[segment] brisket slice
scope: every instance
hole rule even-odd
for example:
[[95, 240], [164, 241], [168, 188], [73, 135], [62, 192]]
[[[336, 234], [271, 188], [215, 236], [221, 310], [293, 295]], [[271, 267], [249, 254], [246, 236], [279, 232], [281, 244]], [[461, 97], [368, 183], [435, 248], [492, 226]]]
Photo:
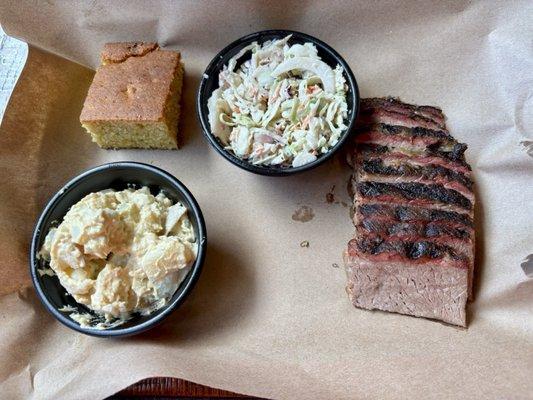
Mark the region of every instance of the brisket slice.
[[415, 204], [433, 204], [437, 202], [446, 205], [451, 205], [462, 208], [467, 211], [473, 208], [472, 202], [467, 198], [458, 192], [452, 189], [446, 189], [443, 185], [437, 184], [426, 184], [415, 182], [410, 182], [388, 183], [373, 181], [363, 181], [359, 180], [356, 187], [358, 195], [364, 198], [371, 198], [380, 199], [386, 201], [395, 202], [394, 198], [401, 202], [405, 200]]
[[442, 221], [460, 224], [461, 226], [473, 228], [473, 220], [468, 214], [446, 211], [438, 209], [431, 209], [409, 206], [400, 206], [388, 204], [372, 203], [373, 204], [364, 203], [357, 206], [356, 211], [361, 214], [361, 218], [379, 216], [402, 222], [435, 222]]
[[395, 146], [383, 145], [372, 143], [358, 143], [356, 146], [356, 151], [348, 158], [352, 166], [356, 161], [357, 157], [366, 157], [374, 155], [391, 160], [403, 161], [407, 160], [412, 163], [424, 164], [435, 164], [440, 165], [449, 169], [469, 175], [471, 170], [467, 163], [457, 158], [453, 151], [447, 152], [440, 149], [436, 151], [425, 147], [418, 147], [414, 145], [405, 145]]
[[471, 294], [475, 236], [473, 225], [474, 194], [470, 167], [463, 156], [467, 146], [458, 142], [447, 132], [443, 111], [435, 107], [410, 105], [393, 98], [361, 100], [361, 116], [358, 120], [356, 142], [350, 160], [354, 170], [351, 187], [354, 197], [354, 214], [355, 236], [348, 244], [345, 259], [349, 280], [347, 290], [355, 307], [388, 311], [436, 319], [466, 327], [465, 306]]
[[361, 102], [360, 116], [358, 120], [360, 126], [377, 122], [379, 122], [391, 125], [398, 125], [410, 127], [419, 127], [436, 130], [445, 130], [444, 119], [440, 120], [422, 115], [418, 112], [403, 112], [390, 107], [382, 107], [375, 105], [364, 98]]
[[[414, 134], [415, 128], [411, 128], [382, 124], [377, 124], [364, 127], [357, 130], [358, 144], [371, 144], [388, 147], [388, 149], [381, 149], [380, 151], [385, 152], [394, 150], [402, 152], [408, 156], [419, 155], [437, 156], [466, 167], [467, 170], [469, 167], [464, 158], [464, 153], [466, 149], [466, 145], [458, 142], [451, 137], [443, 137], [433, 136], [443, 131], [433, 131], [426, 129], [421, 129], [426, 134]], [[432, 135], [427, 133], [432, 131]], [[374, 145], [374, 149], [378, 148]]]
[[428, 163], [424, 164], [413, 163], [408, 160], [388, 160], [385, 158], [378, 158], [368, 157], [362, 161], [362, 171], [366, 173], [400, 178], [404, 177], [427, 180], [446, 185], [450, 185], [455, 184], [461, 187], [467, 197], [471, 194], [473, 183], [470, 177], [463, 173], [452, 170], [441, 165]]
[[433, 238], [436, 240], [440, 239], [448, 241], [453, 241], [453, 239], [460, 239], [462, 243], [464, 239], [470, 239], [472, 234], [471, 230], [458, 224], [443, 222], [399, 222], [381, 218], [369, 217], [371, 218], [362, 219], [355, 229], [362, 229], [366, 234], [375, 233], [384, 236], [388, 236], [402, 238]]
[[347, 287], [347, 291], [352, 302], [356, 307], [373, 310], [374, 309], [440, 320], [452, 324], [464, 326], [466, 321], [465, 308], [467, 299], [468, 269], [448, 268], [429, 262], [423, 265], [413, 265], [410, 261], [380, 262], [358, 258], [352, 262], [349, 258], [346, 262], [349, 269], [349, 281]]
[[445, 130], [445, 117], [441, 109], [430, 106], [417, 106], [404, 103], [398, 99], [391, 97], [386, 98], [373, 98], [363, 99], [361, 103], [361, 108], [363, 113], [371, 113], [379, 109], [383, 109], [387, 110], [408, 116], [415, 115], [423, 117], [432, 121]]

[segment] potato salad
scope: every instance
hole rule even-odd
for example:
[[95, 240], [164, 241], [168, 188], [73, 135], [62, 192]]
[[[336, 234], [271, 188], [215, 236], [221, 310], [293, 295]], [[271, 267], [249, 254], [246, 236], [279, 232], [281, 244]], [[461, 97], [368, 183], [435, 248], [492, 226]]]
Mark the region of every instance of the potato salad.
[[[132, 313], [148, 314], [164, 306], [174, 294], [196, 258], [197, 246], [194, 230], [189, 220], [186, 207], [179, 203], [174, 203], [162, 193], [153, 196], [147, 187], [139, 189], [128, 189], [120, 191], [107, 190], [89, 194], [71, 207], [57, 228], [52, 228], [47, 235], [40, 254], [48, 262], [51, 269], [57, 276], [61, 284], [76, 301], [90, 309], [107, 321], [128, 319]], [[70, 317], [81, 323], [80, 314], [73, 313]]]

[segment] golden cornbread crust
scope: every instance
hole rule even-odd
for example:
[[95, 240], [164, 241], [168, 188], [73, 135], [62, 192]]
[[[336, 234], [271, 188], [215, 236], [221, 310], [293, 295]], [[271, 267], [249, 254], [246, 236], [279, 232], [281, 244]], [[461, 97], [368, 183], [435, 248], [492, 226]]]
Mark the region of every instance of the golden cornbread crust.
[[154, 50], [142, 56], [129, 57], [122, 62], [103, 65], [98, 68], [88, 92], [80, 117], [81, 123], [100, 121], [161, 121], [164, 116], [164, 108], [172, 81], [180, 69], [180, 53], [172, 51]]
[[148, 53], [159, 48], [158, 44], [154, 42], [121, 42], [117, 43], [106, 43], [101, 53], [101, 63], [103, 64], [124, 62], [129, 57], [135, 57], [142, 56]]
[[103, 148], [145, 148], [174, 149], [178, 147], [177, 133], [180, 110], [180, 102], [183, 78], [183, 66], [180, 59], [180, 52], [161, 50], [156, 43], [131, 42], [106, 44], [102, 53], [102, 64], [97, 70], [91, 85], [80, 116], [80, 120], [83, 126], [91, 135], [93, 141]]

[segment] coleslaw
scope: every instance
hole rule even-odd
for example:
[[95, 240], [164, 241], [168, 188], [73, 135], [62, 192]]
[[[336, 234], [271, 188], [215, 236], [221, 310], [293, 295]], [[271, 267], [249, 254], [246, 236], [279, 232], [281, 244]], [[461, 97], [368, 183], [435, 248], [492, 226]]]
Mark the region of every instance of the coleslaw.
[[[289, 45], [290, 35], [282, 39], [265, 42], [262, 46], [255, 42], [245, 47], [225, 65], [219, 75], [219, 88], [214, 90], [208, 102], [210, 131], [223, 145], [226, 150], [255, 165], [298, 167], [316, 160], [319, 156], [328, 152], [338, 141], [341, 135], [347, 128], [348, 109], [346, 99], [347, 87], [342, 66], [337, 65], [334, 69], [320, 59], [315, 46], [311, 43]], [[240, 59], [251, 51], [251, 58], [245, 61], [236, 69]]]

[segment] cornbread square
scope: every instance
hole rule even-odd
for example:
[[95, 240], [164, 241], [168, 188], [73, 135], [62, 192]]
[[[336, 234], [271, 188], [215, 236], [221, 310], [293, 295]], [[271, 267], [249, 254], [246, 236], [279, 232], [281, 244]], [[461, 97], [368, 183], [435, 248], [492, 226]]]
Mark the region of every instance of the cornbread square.
[[155, 43], [131, 42], [133, 43], [110, 43], [105, 45], [101, 55], [102, 64], [97, 70], [85, 101], [80, 118], [82, 125], [91, 135], [93, 141], [103, 148], [149, 148], [174, 149], [178, 148], [177, 129], [180, 111], [180, 102], [183, 78], [183, 67], [179, 52], [163, 50]]

